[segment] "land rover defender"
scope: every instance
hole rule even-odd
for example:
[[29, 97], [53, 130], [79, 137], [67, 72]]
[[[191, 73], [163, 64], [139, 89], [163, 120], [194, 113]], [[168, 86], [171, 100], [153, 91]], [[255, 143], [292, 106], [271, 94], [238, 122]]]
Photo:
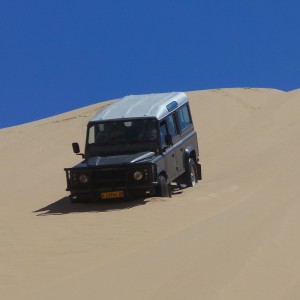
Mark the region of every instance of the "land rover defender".
[[192, 187], [202, 178], [201, 165], [199, 161], [199, 154], [197, 136], [193, 124], [187, 94], [180, 92], [127, 96], [115, 102], [101, 111], [88, 122], [85, 149], [84, 153], [80, 153], [79, 143], [72, 143], [74, 153], [83, 157], [83, 161], [71, 168], [65, 168], [67, 184], [67, 189], [70, 193], [71, 202], [90, 200], [113, 199], [126, 199], [138, 196], [149, 196], [172, 197], [171, 182], [183, 186]]

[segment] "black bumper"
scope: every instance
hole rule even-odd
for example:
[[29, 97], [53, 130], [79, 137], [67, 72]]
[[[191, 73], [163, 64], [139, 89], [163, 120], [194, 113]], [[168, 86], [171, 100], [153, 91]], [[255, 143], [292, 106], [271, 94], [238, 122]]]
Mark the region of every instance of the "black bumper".
[[109, 199], [129, 199], [137, 197], [144, 197], [151, 196], [155, 195], [156, 188], [156, 184], [154, 183], [146, 186], [119, 188], [114, 190], [100, 189], [96, 189], [88, 190], [84, 189], [80, 190], [77, 189], [73, 190], [69, 190], [70, 192], [70, 198], [71, 200], [80, 201], [86, 201], [90, 200], [93, 201], [106, 200], [109, 198], [103, 198], [102, 195], [104, 193], [119, 192], [123, 192], [124, 196], [120, 197], [112, 197]]

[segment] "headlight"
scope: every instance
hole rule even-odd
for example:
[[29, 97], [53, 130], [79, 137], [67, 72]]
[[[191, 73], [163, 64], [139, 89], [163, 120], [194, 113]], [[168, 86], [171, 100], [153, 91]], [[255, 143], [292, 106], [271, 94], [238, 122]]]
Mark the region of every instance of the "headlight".
[[84, 184], [88, 182], [88, 176], [86, 175], [80, 175], [79, 179], [80, 183]]
[[143, 173], [140, 171], [135, 171], [133, 174], [134, 179], [138, 181], [142, 179], [143, 177]]

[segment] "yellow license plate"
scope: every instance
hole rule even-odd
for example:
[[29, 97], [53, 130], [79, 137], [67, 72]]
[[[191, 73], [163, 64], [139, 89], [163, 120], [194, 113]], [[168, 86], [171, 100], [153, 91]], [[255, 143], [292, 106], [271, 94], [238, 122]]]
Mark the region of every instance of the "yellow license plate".
[[124, 191], [114, 191], [112, 192], [105, 192], [101, 193], [101, 199], [105, 199], [118, 198], [123, 198], [124, 196]]

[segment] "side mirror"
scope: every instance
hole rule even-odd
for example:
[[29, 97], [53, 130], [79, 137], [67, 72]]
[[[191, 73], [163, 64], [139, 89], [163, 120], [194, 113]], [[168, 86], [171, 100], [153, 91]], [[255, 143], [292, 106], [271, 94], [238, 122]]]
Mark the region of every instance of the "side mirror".
[[72, 143], [73, 152], [76, 154], [79, 154], [80, 152], [80, 147], [78, 143], [77, 142], [73, 142], [75, 143]]
[[169, 146], [172, 146], [173, 145], [172, 136], [169, 134], [168, 133], [165, 137], [166, 144]]

